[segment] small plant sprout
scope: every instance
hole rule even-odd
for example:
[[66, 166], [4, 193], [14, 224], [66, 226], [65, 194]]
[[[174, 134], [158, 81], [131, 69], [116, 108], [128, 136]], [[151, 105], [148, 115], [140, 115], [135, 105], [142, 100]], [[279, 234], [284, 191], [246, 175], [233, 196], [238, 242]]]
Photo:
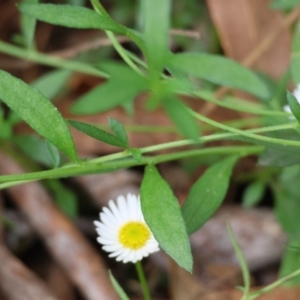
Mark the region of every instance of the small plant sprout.
[[104, 207], [100, 215], [101, 222], [95, 220], [96, 230], [99, 235], [97, 239], [98, 242], [103, 245], [103, 250], [111, 253], [108, 257], [116, 257], [116, 260], [125, 263], [131, 262], [135, 263], [150, 254], [159, 250], [159, 246], [148, 226], [145, 222], [142, 212], [139, 197], [131, 194], [127, 194], [127, 197], [121, 196], [117, 197], [117, 205], [111, 199], [108, 203], [109, 208]]

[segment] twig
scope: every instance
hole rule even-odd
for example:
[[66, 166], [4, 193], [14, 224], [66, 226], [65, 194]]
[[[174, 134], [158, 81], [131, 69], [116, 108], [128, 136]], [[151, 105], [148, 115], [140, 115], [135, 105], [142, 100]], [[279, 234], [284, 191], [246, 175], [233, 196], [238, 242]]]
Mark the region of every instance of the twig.
[[0, 274], [0, 286], [1, 292], [6, 299], [11, 300], [21, 300], [25, 299], [36, 300], [57, 300], [57, 298], [51, 293], [46, 285], [35, 275], [24, 266], [22, 262], [12, 255], [6, 247], [0, 244], [0, 259], [1, 263]]

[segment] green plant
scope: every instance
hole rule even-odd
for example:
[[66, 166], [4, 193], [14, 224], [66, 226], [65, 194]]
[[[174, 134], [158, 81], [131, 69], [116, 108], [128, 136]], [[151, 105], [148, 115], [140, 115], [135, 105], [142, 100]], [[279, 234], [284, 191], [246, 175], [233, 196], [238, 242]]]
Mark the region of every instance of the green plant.
[[[134, 30], [114, 21], [98, 0], [91, 0], [93, 10], [81, 6], [57, 4], [40, 4], [36, 1], [24, 1], [17, 7], [23, 15], [23, 29], [24, 47], [19, 47], [0, 41], [0, 51], [12, 55], [61, 69], [55, 71], [31, 86], [5, 71], [0, 70], [0, 100], [11, 109], [8, 116], [4, 118], [4, 109], [0, 111], [1, 138], [3, 150], [8, 149], [6, 141], [10, 139], [26, 152], [26, 147], [42, 147], [43, 140], [34, 141], [31, 137], [23, 138], [13, 136], [12, 127], [22, 119], [47, 141], [45, 155], [34, 157], [50, 169], [21, 174], [0, 176], [0, 187], [4, 188], [32, 180], [53, 179], [92, 173], [105, 173], [118, 169], [146, 165], [145, 173], [141, 188], [141, 202], [146, 221], [162, 248], [183, 268], [192, 273], [193, 262], [188, 235], [200, 228], [220, 206], [227, 191], [232, 170], [239, 159], [249, 155], [259, 155], [260, 164], [267, 167], [285, 167], [299, 164], [299, 132], [300, 110], [299, 101], [291, 92], [286, 95], [292, 114], [282, 111], [278, 96], [283, 86], [271, 90], [265, 80], [254, 72], [231, 60], [219, 55], [203, 53], [172, 53], [168, 46], [172, 0], [143, 0], [140, 9], [141, 31]], [[61, 85], [73, 71], [80, 72], [108, 80], [82, 96], [72, 108], [72, 113], [87, 114], [104, 112], [120, 105], [132, 111], [134, 98], [143, 92], [148, 92], [146, 109], [154, 110], [161, 106], [184, 138], [177, 141], [136, 149], [129, 144], [126, 129], [118, 120], [109, 119], [110, 133], [94, 125], [65, 119], [50, 100], [60, 89]], [[81, 61], [59, 59], [37, 52], [33, 43], [36, 19], [55, 25], [81, 29], [104, 30], [123, 62], [107, 60], [94, 66]], [[198, 157], [208, 157], [216, 154], [220, 159], [207, 169], [192, 187], [185, 203], [181, 209], [170, 187], [158, 172], [156, 165], [168, 161]], [[233, 125], [218, 122], [193, 110], [181, 98], [187, 95], [230, 109], [255, 114], [255, 128], [245, 129], [243, 120], [239, 120]], [[87, 160], [79, 158], [69, 129], [69, 124], [84, 133], [105, 143], [119, 147], [122, 151], [109, 155]], [[280, 199], [288, 186], [275, 171], [259, 182], [265, 184], [270, 183], [277, 198], [276, 207], [279, 218], [288, 233], [292, 235], [291, 240], [298, 239], [292, 234], [299, 231], [298, 220], [294, 219], [290, 227], [285, 213], [289, 208]], [[222, 86], [247, 92], [259, 99], [256, 104], [228, 95], [221, 102], [210, 88], [202, 88], [208, 81], [211, 87]], [[294, 84], [300, 83], [299, 26], [295, 29], [291, 73]], [[118, 41], [115, 34], [127, 37], [139, 50], [143, 59], [123, 47]], [[207, 142], [229, 140], [243, 142], [230, 146], [206, 146]], [[203, 123], [214, 129], [212, 134], [201, 134]], [[249, 284], [244, 265], [241, 260], [245, 278], [245, 294], [248, 294]], [[168, 154], [155, 154], [155, 150], [169, 150]], [[176, 150], [182, 146], [194, 146], [188, 150]], [[251, 294], [242, 299], [254, 299], [257, 294]], [[57, 183], [51, 185], [54, 190], [61, 188]], [[298, 208], [295, 198], [290, 203]], [[284, 278], [294, 277], [299, 271]], [[290, 268], [286, 268], [284, 274], [290, 273]], [[280, 1], [273, 1], [276, 8]], [[163, 212], [169, 212], [157, 219]], [[65, 156], [61, 160], [60, 153]], [[282, 183], [282, 188], [276, 182]], [[178, 249], [178, 244], [184, 245]]]

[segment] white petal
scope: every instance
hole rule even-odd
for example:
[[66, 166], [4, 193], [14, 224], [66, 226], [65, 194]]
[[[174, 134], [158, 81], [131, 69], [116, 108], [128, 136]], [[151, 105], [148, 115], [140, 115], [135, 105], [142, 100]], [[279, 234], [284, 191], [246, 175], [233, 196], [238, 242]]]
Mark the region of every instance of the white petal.
[[120, 250], [122, 246], [116, 244], [112, 245], [106, 245], [101, 248], [107, 252], [114, 252]]

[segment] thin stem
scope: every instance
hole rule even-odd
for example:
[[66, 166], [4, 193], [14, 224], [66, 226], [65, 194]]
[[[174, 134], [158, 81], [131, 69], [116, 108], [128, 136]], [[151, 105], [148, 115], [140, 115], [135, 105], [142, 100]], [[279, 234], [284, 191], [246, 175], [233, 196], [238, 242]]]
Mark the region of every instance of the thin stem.
[[149, 289], [144, 273], [142, 266], [140, 261], [139, 261], [135, 263], [135, 265], [138, 276], [142, 289], [144, 297], [145, 300], [151, 300], [150, 292]]
[[[141, 71], [134, 63], [128, 55], [127, 52], [119, 42], [112, 31], [105, 31], [113, 46], [118, 53], [121, 57], [128, 65], [130, 67], [139, 74], [144, 75]], [[94, 10], [100, 14], [110, 18], [109, 14], [107, 12], [102, 5], [100, 1], [96, 0], [91, 0]]]
[[269, 292], [275, 288], [281, 285], [285, 282], [299, 275], [300, 275], [300, 268], [292, 273], [284, 277], [269, 285], [265, 287], [258, 291], [254, 292], [250, 294], [247, 300], [253, 300], [257, 298], [261, 295]]
[[222, 147], [218, 147], [204, 148], [193, 150], [182, 151], [154, 156], [152, 157], [142, 157], [139, 163], [131, 157], [127, 157], [124, 159], [116, 159], [120, 158], [120, 154], [124, 155], [124, 152], [114, 154], [108, 157], [115, 160], [103, 162], [97, 162], [94, 160], [77, 164], [71, 164], [55, 169], [20, 174], [8, 175], [4, 175], [0, 176], [0, 190], [2, 187], [2, 182], [6, 186], [8, 182], [14, 181], [16, 185], [18, 184], [25, 183], [25, 180], [38, 180], [50, 178], [57, 178], [89, 174], [98, 173], [106, 173], [121, 169], [132, 167], [138, 165], [146, 165], [150, 163], [156, 164], [169, 161], [194, 157], [217, 154], [224, 155], [235, 155], [244, 156], [258, 154], [263, 151], [264, 147], [258, 146], [226, 146]]
[[108, 74], [101, 71], [93, 67], [81, 62], [77, 61], [68, 60], [62, 59], [58, 57], [44, 54], [31, 50], [21, 48], [7, 43], [0, 40], [0, 52], [7, 54], [12, 56], [21, 58], [25, 60], [29, 60], [36, 63], [53, 67], [62, 68], [83, 73], [100, 77], [104, 78], [108, 78], [109, 76]]
[[[196, 118], [206, 123], [216, 127], [244, 137], [250, 138], [259, 141], [261, 141], [269, 143], [282, 145], [287, 146], [291, 146], [300, 147], [300, 142], [298, 141], [288, 140], [269, 137], [259, 135], [251, 133], [252, 132], [237, 129], [232, 127], [230, 127], [218, 122], [199, 114], [190, 109], [188, 109], [191, 114], [192, 115]], [[294, 124], [294, 127], [298, 126], [296, 125]]]

